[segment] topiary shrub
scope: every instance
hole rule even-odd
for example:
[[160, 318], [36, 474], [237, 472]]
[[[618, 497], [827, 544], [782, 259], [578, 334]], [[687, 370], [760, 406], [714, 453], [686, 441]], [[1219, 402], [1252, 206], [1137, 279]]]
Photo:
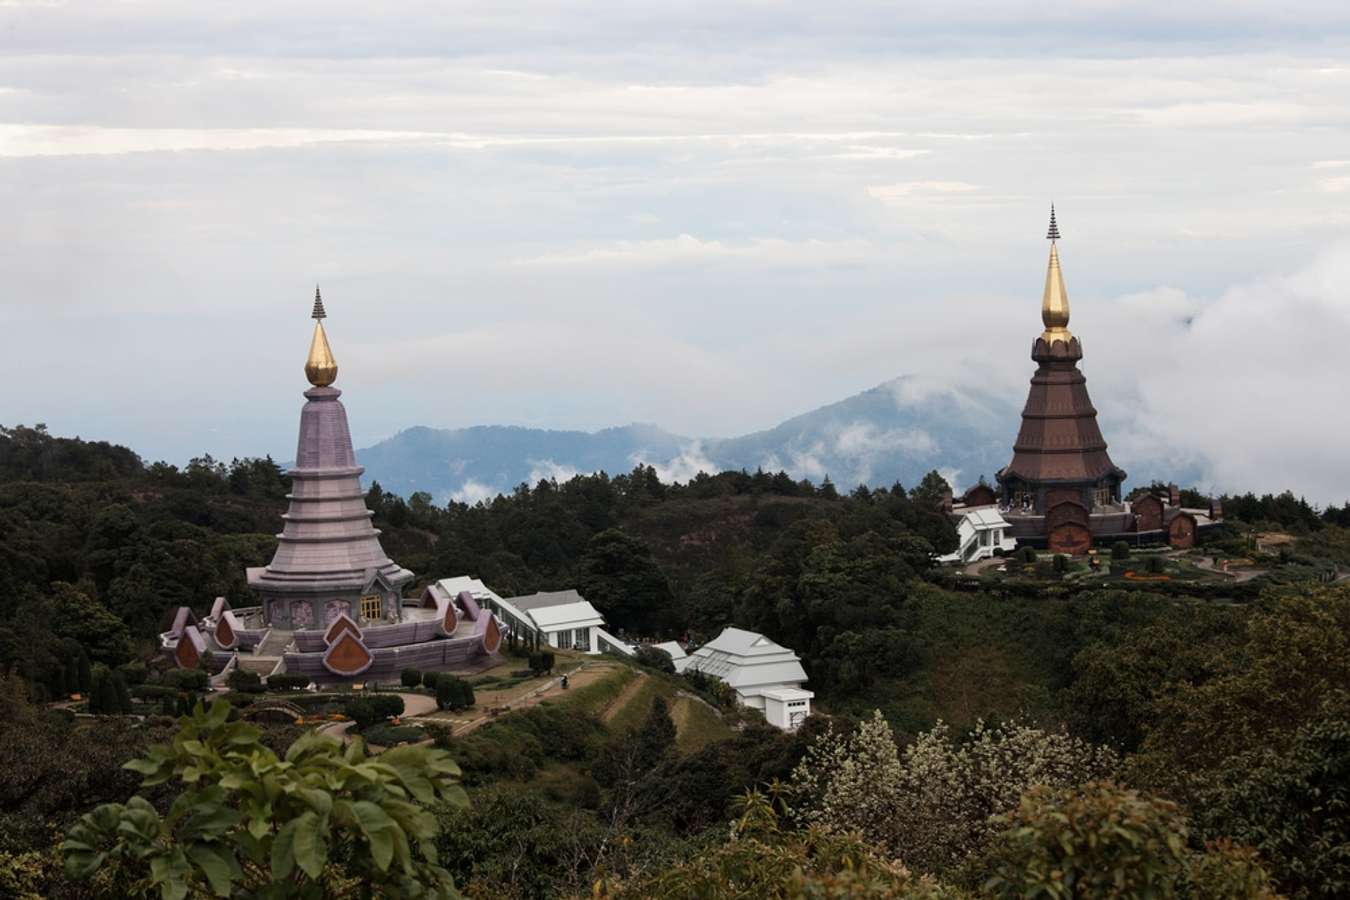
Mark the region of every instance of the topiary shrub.
[[441, 677], [442, 673], [429, 671], [422, 674], [422, 686], [433, 692], [437, 690], [438, 683]]
[[381, 718], [390, 718], [403, 715], [405, 708], [403, 698], [393, 693], [386, 694], [371, 694], [367, 699]]
[[1037, 551], [1033, 547], [1027, 546], [1023, 546], [1016, 551], [1016, 560], [1023, 565], [1034, 565], [1038, 559]]
[[1115, 543], [1112, 547], [1111, 558], [1114, 560], [1127, 560], [1130, 556], [1130, 549], [1129, 544], [1122, 540]]
[[413, 668], [404, 668], [401, 673], [400, 679], [402, 686], [412, 689], [420, 686], [423, 682], [423, 674], [420, 670]]
[[205, 691], [209, 684], [209, 676], [207, 672], [201, 669], [171, 669], [165, 673], [162, 683], [185, 691]]
[[260, 675], [256, 672], [240, 669], [234, 669], [227, 678], [227, 683], [231, 690], [247, 693], [260, 693], [264, 690]]
[[1146, 571], [1153, 574], [1159, 574], [1165, 572], [1166, 567], [1166, 563], [1163, 557], [1155, 555], [1148, 558], [1145, 564]]
[[308, 676], [298, 674], [280, 673], [268, 677], [266, 687], [270, 691], [297, 691], [307, 689], [311, 682]]
[[362, 731], [383, 719], [378, 713], [372, 703], [365, 697], [348, 702], [344, 708], [344, 714], [354, 722], [357, 729]]
[[1061, 574], [1067, 573], [1069, 569], [1069, 558], [1063, 554], [1055, 554], [1052, 561], [1054, 571]]
[[457, 693], [454, 682], [448, 677], [437, 680], [435, 688], [437, 705], [440, 710], [447, 710], [453, 708], [457, 698]]

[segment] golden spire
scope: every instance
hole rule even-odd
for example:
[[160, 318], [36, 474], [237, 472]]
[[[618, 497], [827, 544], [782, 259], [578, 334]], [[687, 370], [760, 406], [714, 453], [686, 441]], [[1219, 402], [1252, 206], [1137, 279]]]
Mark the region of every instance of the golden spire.
[[1047, 237], [1051, 242], [1051, 246], [1042, 304], [1042, 319], [1046, 329], [1040, 337], [1048, 343], [1058, 341], [1069, 342], [1073, 336], [1067, 327], [1069, 320], [1069, 302], [1064, 283], [1055, 241], [1060, 237], [1052, 203], [1050, 222]]
[[322, 322], [326, 314], [317, 284], [312, 315], [316, 323], [309, 353], [305, 366], [305, 374], [312, 385], [316, 387], [328, 387], [335, 381], [338, 369], [330, 348]]

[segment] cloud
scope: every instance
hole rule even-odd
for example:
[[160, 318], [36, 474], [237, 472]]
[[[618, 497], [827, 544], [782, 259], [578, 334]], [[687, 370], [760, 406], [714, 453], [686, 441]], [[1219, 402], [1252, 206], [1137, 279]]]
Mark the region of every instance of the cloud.
[[[1339, 501], [1343, 463], [1323, 448], [1341, 444], [1333, 386], [1350, 383], [1336, 298], [1350, 293], [1336, 256], [1350, 234], [1341, 147], [1350, 146], [1350, 6], [1325, 0], [1190, 6], [1151, 0], [1130, 5], [1072, 4], [916, 2], [900, 25], [877, 17], [875, 4], [602, 4], [454, 7], [300, 2], [241, 17], [228, 6], [148, 3], [23, 5], [0, 9], [8, 40], [0, 65], [0, 187], [18, 214], [0, 222], [0, 328], [10, 339], [0, 374], [26, 388], [4, 399], [3, 419], [126, 442], [152, 459], [291, 453], [313, 282], [322, 280], [352, 428], [361, 446], [411, 425], [513, 424], [590, 429], [638, 419], [707, 438], [747, 433], [908, 373], [894, 396], [932, 418], [933, 464], [950, 465], [945, 422], [996, 422], [1024, 399], [1043, 271], [1046, 205], [1059, 201], [1065, 266], [1087, 373], [1111, 447], [1137, 478], [1182, 465], [1225, 487], [1298, 490]], [[838, 465], [840, 433], [780, 454], [800, 474]], [[892, 441], [917, 439], [880, 430], [847, 434], [849, 478]], [[230, 361], [201, 404], [204, 334]]]
[[642, 241], [617, 241], [605, 246], [546, 254], [517, 261], [520, 266], [556, 266], [667, 265], [739, 260], [771, 264], [778, 266], [807, 267], [861, 262], [873, 255], [876, 251], [867, 241], [827, 241], [812, 239], [793, 241], [771, 238], [759, 238], [736, 244], [713, 240], [703, 240], [688, 234], [681, 234], [674, 238]]
[[570, 465], [557, 463], [550, 459], [539, 460], [531, 459], [526, 462], [532, 467], [528, 477], [528, 482], [532, 486], [543, 480], [551, 480], [561, 483], [581, 474], [578, 469]]
[[456, 502], [472, 505], [493, 499], [501, 492], [499, 489], [474, 480], [470, 479], [464, 482], [459, 489], [451, 494], [451, 499]]
[[701, 441], [695, 441], [683, 447], [676, 457], [663, 461], [651, 460], [646, 453], [635, 454], [630, 458], [633, 465], [647, 465], [653, 468], [663, 483], [686, 483], [701, 473], [714, 474], [722, 469], [705, 455]]
[[1322, 179], [1319, 183], [1322, 190], [1332, 193], [1341, 193], [1350, 192], [1350, 176], [1337, 176], [1337, 177]]

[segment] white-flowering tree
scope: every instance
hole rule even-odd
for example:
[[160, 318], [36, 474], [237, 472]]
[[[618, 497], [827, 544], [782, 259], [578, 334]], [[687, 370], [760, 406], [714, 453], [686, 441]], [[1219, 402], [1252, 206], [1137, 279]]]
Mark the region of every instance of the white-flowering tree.
[[850, 734], [841, 734], [831, 726], [808, 750], [794, 771], [790, 793], [795, 813], [807, 824], [818, 825], [840, 832], [858, 832], [871, 844], [889, 849], [894, 843], [894, 802], [901, 792], [903, 772], [893, 732], [879, 710]]
[[890, 728], [878, 712], [849, 736], [828, 730], [808, 751], [794, 773], [791, 792], [796, 813], [806, 822], [841, 831], [858, 831], [916, 870], [935, 873], [949, 872], [988, 847], [999, 827], [992, 819], [1015, 808], [1022, 794], [1032, 786], [1067, 787], [1115, 774], [1120, 762], [1116, 753], [1059, 732], [1049, 732], [1016, 722], [991, 728], [979, 722], [965, 741], [957, 740], [942, 722], [899, 753]]

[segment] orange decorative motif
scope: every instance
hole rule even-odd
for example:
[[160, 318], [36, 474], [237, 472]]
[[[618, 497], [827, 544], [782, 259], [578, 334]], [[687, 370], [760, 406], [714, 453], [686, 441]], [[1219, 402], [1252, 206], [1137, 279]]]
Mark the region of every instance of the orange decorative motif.
[[344, 677], [359, 675], [370, 667], [374, 660], [373, 656], [358, 636], [351, 632], [344, 630], [325, 652], [323, 659], [324, 666], [332, 673]]
[[351, 632], [359, 639], [363, 638], [363, 633], [358, 624], [343, 612], [334, 620], [325, 633], [324, 638], [327, 644], [332, 645], [343, 632]]

